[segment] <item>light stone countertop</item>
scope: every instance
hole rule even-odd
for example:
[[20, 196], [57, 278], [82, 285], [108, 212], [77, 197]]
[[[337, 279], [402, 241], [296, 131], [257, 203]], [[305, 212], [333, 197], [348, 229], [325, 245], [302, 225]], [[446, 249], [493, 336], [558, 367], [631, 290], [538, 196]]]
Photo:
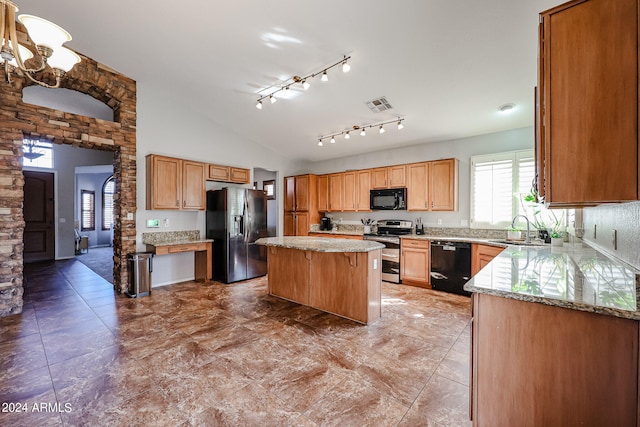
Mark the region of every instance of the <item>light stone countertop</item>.
[[608, 257], [585, 244], [566, 244], [562, 247], [540, 246], [509, 246], [469, 281], [463, 286], [466, 291], [508, 298], [631, 319], [640, 320], [638, 289], [640, 285], [640, 271], [612, 258]]
[[287, 237], [278, 237], [262, 238], [257, 240], [256, 244], [260, 245], [321, 252], [369, 252], [375, 250], [384, 248], [383, 244], [372, 241], [341, 239], [316, 237], [296, 236], [289, 236]]
[[199, 230], [190, 230], [188, 231], [151, 232], [142, 233], [142, 243], [148, 245], [152, 245], [157, 247], [166, 246], [212, 242], [213, 242], [213, 239], [201, 239]]

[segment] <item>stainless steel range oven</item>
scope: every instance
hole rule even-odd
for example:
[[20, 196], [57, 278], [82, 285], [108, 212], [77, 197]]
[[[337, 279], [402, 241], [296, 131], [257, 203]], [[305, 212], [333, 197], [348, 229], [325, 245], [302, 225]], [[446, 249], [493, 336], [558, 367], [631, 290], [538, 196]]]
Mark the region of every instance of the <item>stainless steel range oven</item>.
[[371, 240], [379, 242], [386, 246], [382, 250], [382, 280], [394, 283], [400, 283], [401, 260], [400, 253], [400, 239], [399, 235], [409, 234], [412, 230], [412, 222], [399, 220], [381, 220], [377, 222], [377, 234], [370, 234], [364, 235], [364, 240]]

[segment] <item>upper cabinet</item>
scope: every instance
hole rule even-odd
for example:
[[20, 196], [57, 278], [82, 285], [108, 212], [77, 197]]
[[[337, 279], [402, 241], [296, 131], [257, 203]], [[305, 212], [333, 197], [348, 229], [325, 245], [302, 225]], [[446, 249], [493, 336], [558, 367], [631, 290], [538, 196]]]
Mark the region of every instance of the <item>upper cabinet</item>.
[[227, 182], [245, 184], [250, 183], [250, 170], [248, 169], [212, 164], [208, 164], [207, 179], [212, 181]]
[[371, 186], [374, 189], [406, 187], [406, 165], [396, 165], [385, 167], [372, 169]]
[[407, 209], [419, 211], [454, 211], [458, 209], [458, 160], [453, 158], [448, 159], [417, 163], [407, 165]]
[[310, 224], [317, 224], [319, 221], [319, 217], [317, 205], [318, 201], [317, 186], [317, 175], [306, 174], [305, 175], [285, 177], [284, 182], [284, 189], [285, 199], [284, 203], [285, 219], [285, 235], [308, 235]]
[[371, 178], [371, 171], [367, 169], [368, 170], [361, 170], [357, 171], [356, 176], [356, 211], [370, 211], [370, 200]]
[[343, 182], [344, 182], [342, 173], [329, 174], [329, 211], [335, 212], [336, 211], [343, 211]]
[[146, 209], [151, 210], [161, 209], [188, 210], [204, 210], [206, 193], [205, 184], [205, 164], [157, 155], [147, 155], [146, 160]]
[[317, 177], [318, 197], [318, 211], [325, 212], [329, 210], [329, 187], [328, 180], [329, 175], [320, 175]]
[[541, 13], [538, 74], [536, 147], [538, 183], [538, 191], [551, 206], [585, 206], [608, 202], [637, 200], [639, 195], [638, 114], [638, 0], [587, 0], [570, 2]]

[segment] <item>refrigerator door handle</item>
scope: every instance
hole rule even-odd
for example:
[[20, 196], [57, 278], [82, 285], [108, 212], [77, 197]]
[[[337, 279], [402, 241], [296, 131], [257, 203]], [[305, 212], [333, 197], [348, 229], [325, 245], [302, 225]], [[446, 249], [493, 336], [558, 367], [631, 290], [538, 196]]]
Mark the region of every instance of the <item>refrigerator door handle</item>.
[[250, 214], [248, 196], [247, 194], [245, 197], [244, 213], [243, 218], [246, 222], [247, 226], [244, 235], [244, 241], [248, 243], [251, 235], [251, 225], [252, 219]]

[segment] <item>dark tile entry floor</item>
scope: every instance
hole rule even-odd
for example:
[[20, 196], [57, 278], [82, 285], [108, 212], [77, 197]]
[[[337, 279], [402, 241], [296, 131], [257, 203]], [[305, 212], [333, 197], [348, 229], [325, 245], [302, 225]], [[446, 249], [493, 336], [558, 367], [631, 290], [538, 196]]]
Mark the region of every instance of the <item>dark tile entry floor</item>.
[[365, 326], [267, 295], [266, 278], [231, 284], [187, 282], [154, 289], [151, 296], [133, 300], [114, 293], [111, 285], [77, 260], [25, 265], [25, 304], [23, 314], [0, 319], [0, 424], [28, 426], [74, 426], [97, 425], [148, 426], [467, 426], [470, 335], [470, 299], [413, 287], [383, 283], [383, 315], [375, 324]]

